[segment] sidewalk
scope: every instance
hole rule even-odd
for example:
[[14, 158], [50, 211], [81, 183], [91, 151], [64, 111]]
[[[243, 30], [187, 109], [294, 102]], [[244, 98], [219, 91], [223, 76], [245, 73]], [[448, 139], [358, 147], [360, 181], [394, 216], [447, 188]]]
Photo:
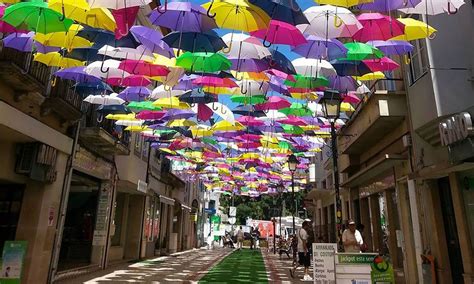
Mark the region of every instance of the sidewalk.
[[207, 273], [210, 268], [220, 261], [232, 251], [231, 249], [217, 248], [213, 250], [197, 249], [162, 257], [146, 260], [132, 264], [128, 263], [121, 264], [85, 275], [70, 279], [66, 279], [55, 282], [62, 284], [74, 284], [85, 283], [89, 284], [98, 283], [128, 283], [132, 282], [149, 283], [192, 283], [197, 281], [202, 275]]
[[[279, 253], [275, 254], [272, 252], [267, 252], [266, 249], [262, 249], [262, 253], [265, 263], [266, 268], [269, 276], [269, 283], [310, 283], [306, 281], [302, 281], [303, 275], [303, 267], [300, 266], [297, 270], [295, 274], [295, 278], [291, 277], [289, 270], [292, 266], [292, 260], [283, 254], [280, 259]], [[313, 277], [313, 270], [311, 265], [309, 272], [310, 276]]]

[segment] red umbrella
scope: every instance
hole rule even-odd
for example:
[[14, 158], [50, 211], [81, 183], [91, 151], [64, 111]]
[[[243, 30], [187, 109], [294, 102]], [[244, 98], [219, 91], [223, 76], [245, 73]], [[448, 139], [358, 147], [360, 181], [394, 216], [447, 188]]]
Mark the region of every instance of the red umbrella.
[[367, 42], [373, 40], [388, 40], [394, 37], [404, 34], [405, 26], [400, 22], [395, 19], [385, 15], [378, 13], [364, 13], [357, 17], [357, 18], [363, 26], [363, 28], [359, 30], [354, 34], [353, 39], [362, 42]]
[[132, 86], [136, 87], [140, 86], [144, 87], [150, 85], [151, 83], [150, 79], [140, 75], [131, 75], [124, 78], [118, 77], [120, 78], [109, 78], [105, 81], [109, 84], [113, 86], [128, 86], [126, 87]]
[[278, 120], [277, 122], [284, 124], [286, 124], [298, 126], [306, 126], [307, 124], [304, 120], [296, 116], [292, 115], [288, 115], [288, 117], [284, 119]]
[[[280, 21], [275, 20], [271, 20], [268, 28], [255, 31], [249, 33], [253, 36], [263, 39], [263, 45], [268, 47], [272, 44], [283, 44], [287, 45], [296, 46], [307, 42], [301, 31], [294, 26], [288, 23]], [[271, 44], [266, 44], [267, 41]]]
[[193, 80], [192, 83], [196, 85], [207, 86], [217, 87], [232, 88], [238, 87], [238, 85], [232, 80], [228, 78], [222, 78], [210, 76], [203, 76]]
[[363, 60], [364, 63], [368, 66], [370, 70], [374, 72], [381, 71], [390, 71], [398, 68], [399, 64], [387, 57], [384, 57], [380, 59], [375, 59]]
[[136, 117], [137, 119], [150, 120], [158, 120], [162, 118], [166, 113], [166, 111], [150, 111], [144, 110], [137, 114]]
[[291, 105], [292, 104], [285, 99], [277, 96], [270, 96], [266, 103], [256, 105], [255, 108], [257, 110], [277, 110], [290, 107]]
[[257, 120], [255, 117], [251, 116], [242, 116], [237, 119], [237, 121], [240, 123], [245, 126], [260, 126], [264, 125], [264, 122], [260, 120]]
[[205, 104], [198, 104], [197, 106], [198, 110], [197, 115], [198, 120], [205, 121], [209, 120], [212, 116], [214, 113], [211, 108], [210, 108]]
[[167, 76], [170, 70], [164, 66], [154, 64], [141, 60], [131, 60], [127, 59], [120, 62], [119, 69], [126, 71], [131, 74], [147, 76], [151, 77], [156, 76]]

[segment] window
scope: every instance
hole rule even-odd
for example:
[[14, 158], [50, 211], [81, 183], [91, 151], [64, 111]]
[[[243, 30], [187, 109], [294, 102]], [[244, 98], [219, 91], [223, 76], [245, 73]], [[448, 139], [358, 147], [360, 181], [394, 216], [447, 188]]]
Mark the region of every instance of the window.
[[427, 73], [429, 65], [428, 57], [426, 47], [426, 42], [423, 38], [423, 40], [417, 40], [411, 42], [414, 47], [413, 51], [409, 55], [409, 82], [411, 86], [413, 84], [425, 74]]
[[134, 147], [134, 154], [139, 157], [140, 157], [142, 149], [142, 140], [139, 134], [137, 133], [135, 133], [134, 136], [134, 142], [135, 140]]

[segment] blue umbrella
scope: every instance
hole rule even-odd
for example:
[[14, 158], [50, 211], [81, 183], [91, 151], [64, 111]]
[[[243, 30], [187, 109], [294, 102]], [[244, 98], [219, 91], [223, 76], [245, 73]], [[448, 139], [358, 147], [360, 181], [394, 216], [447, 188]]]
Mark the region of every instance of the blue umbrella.
[[337, 75], [342, 76], [362, 76], [369, 73], [372, 73], [372, 71], [364, 62], [355, 60], [336, 60], [331, 62], [332, 65], [336, 71]]
[[106, 115], [109, 114], [128, 114], [133, 112], [130, 109], [124, 105], [100, 105], [97, 109], [96, 111], [99, 113]]
[[105, 45], [116, 47], [124, 47], [135, 48], [141, 44], [135, 39], [131, 33], [130, 33], [125, 36], [120, 38], [121, 39], [116, 39], [114, 33], [109, 31], [95, 28], [85, 27], [77, 33], [77, 35], [86, 39], [94, 43], [93, 47], [100, 48]]
[[217, 102], [218, 100], [217, 95], [212, 94], [204, 92], [205, 91], [199, 91], [193, 90], [195, 91], [188, 92], [180, 96], [179, 99], [180, 101], [192, 104], [197, 103], [208, 103]]
[[104, 93], [112, 93], [113, 89], [107, 84], [102, 81], [98, 82], [84, 82], [76, 83], [72, 88], [78, 93], [84, 96], [91, 95], [95, 95]]
[[162, 40], [170, 46], [179, 49], [192, 52], [216, 52], [227, 46], [220, 36], [216, 32], [212, 31], [200, 32], [172, 32], [165, 36]]
[[143, 101], [149, 96], [152, 94], [151, 90], [145, 87], [128, 87], [123, 90], [123, 91], [119, 93], [118, 97], [128, 102], [132, 101], [136, 101], [138, 102]]
[[297, 73], [291, 61], [282, 53], [276, 50], [272, 50], [272, 55], [264, 58], [268, 63], [270, 67], [270, 68], [278, 70], [288, 74], [297, 74]]
[[235, 114], [246, 115], [248, 115], [256, 117], [261, 117], [266, 116], [264, 112], [256, 110], [254, 106], [252, 105], [240, 105], [235, 108], [231, 111]]
[[98, 54], [99, 48], [95, 47], [87, 47], [83, 48], [75, 48], [66, 54], [65, 57], [75, 59], [81, 61], [99, 61], [104, 60], [110, 58], [108, 56], [100, 55]]
[[249, 0], [250, 3], [255, 5], [259, 7], [267, 13], [272, 19], [289, 23], [295, 26], [301, 24], [309, 24], [309, 22], [301, 9], [298, 4], [296, 0]]

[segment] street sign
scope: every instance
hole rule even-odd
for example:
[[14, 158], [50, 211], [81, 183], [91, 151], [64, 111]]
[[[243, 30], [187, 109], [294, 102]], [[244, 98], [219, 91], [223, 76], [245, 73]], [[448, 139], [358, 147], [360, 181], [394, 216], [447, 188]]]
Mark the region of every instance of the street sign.
[[229, 215], [230, 217], [234, 217], [236, 216], [236, 212], [237, 208], [232, 206], [230, 207], [229, 208]]
[[335, 283], [336, 278], [335, 271], [335, 254], [337, 251], [337, 243], [313, 243], [313, 265], [314, 283]]
[[236, 221], [236, 217], [230, 217], [228, 220], [228, 222], [232, 225], [234, 225]]
[[216, 209], [214, 208], [206, 208], [204, 209], [205, 213], [206, 213], [210, 215], [212, 215], [216, 214]]

